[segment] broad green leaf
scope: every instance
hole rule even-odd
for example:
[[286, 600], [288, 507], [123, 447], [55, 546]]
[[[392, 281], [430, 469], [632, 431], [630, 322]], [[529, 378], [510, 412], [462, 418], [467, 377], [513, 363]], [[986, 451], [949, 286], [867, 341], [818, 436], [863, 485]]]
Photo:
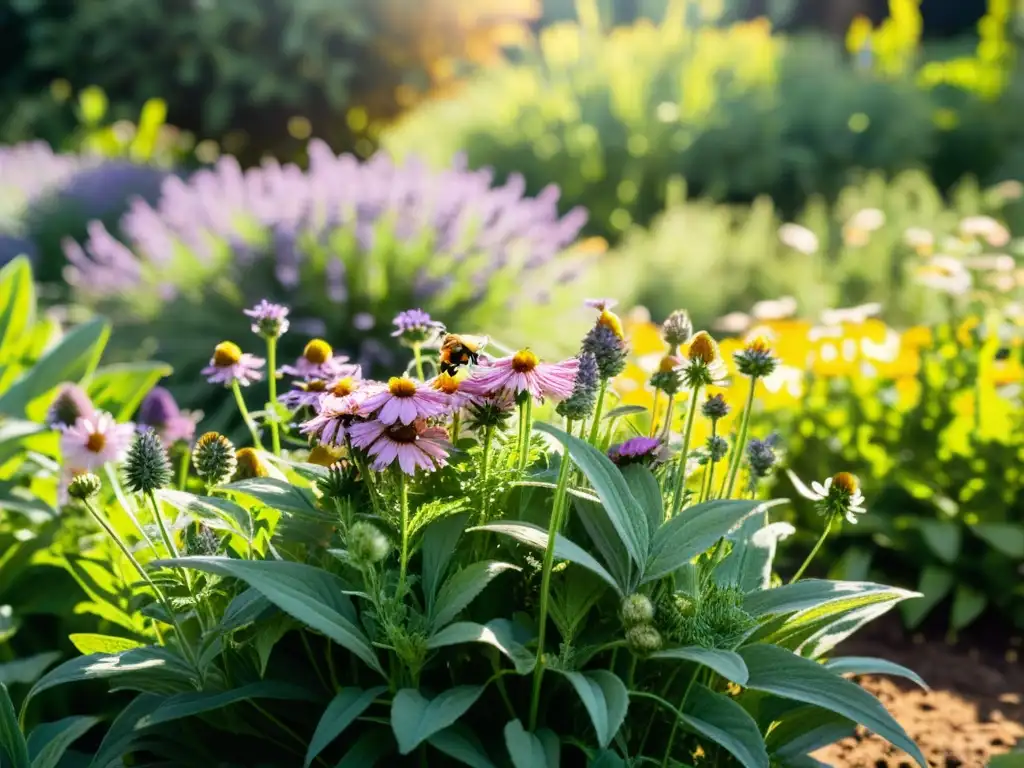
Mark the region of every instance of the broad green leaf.
[[585, 672], [576, 672], [551, 669], [565, 677], [574, 687], [589, 715], [597, 736], [598, 743], [603, 749], [609, 745], [624, 721], [628, 707], [628, 692], [624, 683], [618, 676], [607, 670], [593, 670]]
[[[103, 320], [96, 318], [73, 329], [52, 349], [31, 368], [15, 381], [0, 398], [0, 414], [16, 417], [42, 418], [53, 390], [63, 382], [78, 381], [88, 376], [96, 367], [109, 336], [110, 328]], [[42, 403], [29, 414], [29, 408], [38, 401]]]
[[772, 727], [765, 741], [770, 753], [788, 764], [792, 760], [801, 758], [812, 752], [854, 734], [856, 727], [855, 723], [843, 716], [816, 706], [809, 705], [795, 707], [780, 717]]
[[30, 262], [27, 257], [18, 256], [0, 269], [0, 364], [18, 358], [28, 330], [35, 324], [36, 300], [35, 289]]
[[449, 623], [480, 594], [495, 577], [508, 570], [520, 570], [517, 566], [497, 561], [486, 561], [471, 564], [449, 577], [439, 591], [430, 619], [431, 627], [436, 631]]
[[235, 560], [223, 557], [194, 556], [156, 561], [154, 565], [185, 567], [242, 580], [284, 611], [308, 626], [321, 632], [357, 656], [373, 670], [384, 674], [376, 655], [365, 635], [358, 625], [355, 610], [345, 593], [348, 585], [336, 576], [319, 568], [299, 563], [278, 560], [270, 561]]
[[150, 713], [142, 717], [136, 724], [136, 729], [141, 729], [224, 708], [233, 704], [253, 699], [266, 699], [300, 701], [316, 701], [318, 695], [299, 685], [271, 680], [264, 680], [222, 692], [193, 692], [177, 694], [166, 698], [163, 703]]
[[953, 574], [945, 569], [933, 566], [926, 566], [921, 573], [918, 585], [919, 599], [901, 604], [901, 612], [908, 628], [912, 629], [919, 625], [933, 608], [937, 605], [948, 595], [952, 588], [955, 580]]
[[168, 364], [157, 362], [140, 362], [104, 366], [97, 369], [88, 382], [87, 392], [96, 408], [111, 413], [117, 421], [122, 422], [130, 419], [148, 392], [163, 378], [172, 374], [172, 368]]
[[236, 533], [251, 542], [254, 537], [254, 529], [252, 515], [247, 509], [227, 499], [209, 496], [200, 497], [190, 493], [167, 489], [161, 489], [156, 492], [157, 498], [169, 504], [183, 513], [213, 529]]
[[377, 729], [365, 733], [359, 737], [335, 768], [374, 768], [383, 757], [393, 752], [395, 745], [390, 733], [382, 729]]
[[99, 722], [99, 718], [80, 716], [65, 718], [55, 722], [42, 724], [34, 728], [28, 739], [28, 748], [31, 760], [31, 768], [57, 768], [69, 746]]
[[[533, 524], [522, 522], [501, 522], [482, 525], [467, 530], [474, 531], [490, 531], [507, 535], [526, 545], [542, 551], [547, 549], [548, 541], [548, 532]], [[614, 579], [595, 558], [580, 547], [560, 534], [556, 534], [554, 553], [556, 559], [569, 561], [589, 570], [602, 578], [621, 595], [622, 591]]]
[[891, 675], [905, 678], [915, 683], [926, 691], [930, 690], [925, 681], [915, 672], [899, 664], [882, 659], [871, 657], [850, 656], [830, 659], [823, 665], [837, 674], [852, 674], [856, 675], [873, 674]]
[[707, 649], [695, 646], [667, 649], [650, 653], [650, 660], [681, 660], [690, 661], [708, 667], [726, 679], [739, 685], [745, 685], [748, 678], [748, 672], [741, 656], [733, 651]]
[[951, 522], [931, 520], [918, 521], [917, 525], [927, 546], [944, 562], [948, 564], [956, 561], [960, 554], [962, 541], [962, 532], [960, 527], [957, 523]]
[[636, 572], [636, 567], [622, 543], [608, 516], [603, 509], [599, 500], [589, 500], [577, 497], [572, 500], [577, 517], [615, 581], [619, 586], [620, 591], [624, 593], [633, 591], [633, 584]]
[[265, 676], [271, 655], [274, 648], [287, 632], [295, 628], [295, 622], [292, 617], [283, 613], [278, 613], [267, 621], [260, 624], [251, 641], [256, 652], [259, 664], [259, 673], [261, 677]]
[[447, 755], [472, 768], [495, 768], [482, 744], [473, 731], [469, 728], [460, 723], [456, 723], [432, 736], [426, 742], [432, 746]]
[[0, 682], [7, 685], [20, 684], [33, 684], [54, 663], [60, 658], [61, 654], [56, 651], [48, 651], [21, 658], [16, 658], [12, 661], [0, 663]]
[[265, 615], [278, 610], [273, 604], [256, 589], [249, 587], [232, 599], [224, 613], [217, 628], [219, 632], [231, 632], [256, 621]]
[[[610, 750], [602, 749], [595, 754], [588, 764], [588, 768], [628, 768], [627, 763], [616, 753]], [[672, 762], [672, 768], [675, 768], [681, 764]]]
[[771, 645], [760, 644], [741, 648], [740, 653], [746, 662], [750, 675], [747, 685], [749, 689], [771, 693], [781, 697], [822, 707], [842, 715], [866, 727], [912, 756], [923, 768], [927, 768], [927, 762], [918, 747], [875, 697], [854, 683], [841, 677], [817, 663]]
[[693, 686], [687, 697], [684, 712], [684, 722], [696, 732], [722, 746], [745, 768], [769, 768], [769, 759], [762, 736], [754, 719], [732, 698], [712, 691], [701, 684]]
[[287, 481], [266, 477], [242, 480], [223, 486], [221, 490], [230, 491], [252, 497], [269, 507], [282, 511], [319, 518], [321, 515], [312, 492], [307, 489], [295, 486]]
[[834, 603], [843, 603], [849, 608], [896, 599], [904, 599], [917, 596], [915, 592], [868, 582], [848, 582], [807, 579], [790, 584], [749, 594], [744, 599], [743, 607], [747, 612], [756, 617], [787, 614], [822, 608]]
[[375, 700], [387, 690], [383, 685], [365, 691], [359, 688], [347, 688], [338, 693], [325, 710], [310, 741], [305, 758], [304, 767], [308, 768], [319, 754], [345, 731]]
[[143, 643], [137, 641], [119, 637], [100, 634], [80, 633], [69, 635], [69, 640], [82, 655], [97, 654], [117, 654], [135, 648], [143, 647]]
[[565, 570], [552, 579], [549, 607], [549, 615], [558, 628], [560, 634], [565, 641], [571, 643], [586, 624], [593, 608], [603, 597], [606, 591], [606, 584], [591, 572], [581, 568]]
[[642, 584], [663, 578], [705, 551], [751, 516], [764, 514], [765, 510], [786, 502], [785, 498], [766, 502], [747, 500], [715, 500], [696, 505], [666, 522], [654, 534], [650, 557], [644, 570]]
[[422, 569], [423, 587], [426, 600], [428, 613], [433, 613], [433, 603], [436, 598], [438, 589], [444, 578], [449, 562], [455, 551], [469, 516], [468, 514], [456, 514], [436, 521], [428, 525], [423, 534], [422, 553]]
[[969, 527], [972, 532], [990, 544], [993, 548], [1010, 557], [1017, 559], [1024, 559], [1024, 525], [1009, 523], [980, 523]]
[[645, 406], [637, 405], [625, 405], [614, 408], [607, 412], [603, 418], [606, 420], [644, 413], [648, 410]]
[[506, 619], [494, 619], [486, 625], [469, 622], [458, 622], [449, 625], [428, 639], [427, 647], [432, 649], [472, 642], [476, 642], [488, 644], [497, 649], [511, 661], [520, 675], [530, 674], [535, 664], [535, 653], [530, 651], [515, 637], [516, 633], [513, 623]]
[[12, 768], [30, 768], [29, 754], [27, 744], [21, 731], [11, 698], [5, 685], [0, 682], [0, 757], [6, 754], [13, 764]]
[[90, 764], [90, 768], [124, 768], [123, 756], [129, 752], [137, 741], [144, 737], [144, 733], [134, 728], [138, 721], [154, 711], [166, 700], [166, 696], [144, 693], [133, 698], [115, 717], [101, 743], [98, 751]]
[[788, 523], [778, 522], [764, 526], [762, 517], [752, 514], [728, 538], [732, 544], [732, 549], [726, 559], [714, 569], [714, 578], [720, 586], [735, 586], [745, 593], [768, 589], [771, 583], [771, 573], [778, 542], [794, 533], [794, 527]]
[[626, 483], [628, 489], [646, 515], [649, 531], [656, 531], [665, 521], [664, 505], [661, 489], [653, 473], [646, 467], [636, 464], [621, 466], [620, 471]]
[[620, 471], [606, 455], [593, 446], [549, 424], [541, 423], [535, 427], [540, 431], [550, 434], [563, 443], [572, 459], [588, 478], [595, 491], [602, 501], [603, 508], [634, 562], [641, 567], [645, 561], [650, 547], [651, 535], [646, 515], [630, 492]]
[[988, 603], [987, 597], [982, 593], [962, 584], [957, 586], [954, 596], [950, 619], [950, 625], [955, 630], [960, 630], [972, 623], [984, 610]]
[[560, 746], [557, 736], [545, 728], [535, 734], [527, 731], [517, 718], [508, 722], [504, 729], [505, 743], [514, 768], [560, 768]]
[[392, 729], [398, 743], [400, 753], [406, 755], [430, 737], [455, 723], [477, 700], [484, 691], [484, 686], [471, 686], [466, 685], [452, 688], [442, 692], [432, 700], [424, 697], [419, 691], [412, 689], [402, 689], [397, 692], [392, 702], [391, 719]]
[[868, 624], [874, 621], [892, 609], [897, 601], [889, 601], [855, 608], [838, 616], [828, 616], [821, 620], [809, 623], [782, 642], [783, 646], [807, 658], [817, 658], [832, 651], [836, 646]]

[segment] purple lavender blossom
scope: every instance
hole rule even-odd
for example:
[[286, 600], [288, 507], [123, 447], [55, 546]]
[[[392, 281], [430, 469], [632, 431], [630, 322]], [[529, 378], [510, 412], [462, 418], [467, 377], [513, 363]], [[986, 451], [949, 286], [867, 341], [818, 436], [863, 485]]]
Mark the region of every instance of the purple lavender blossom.
[[167, 389], [158, 386], [153, 388], [142, 401], [136, 417], [137, 425], [142, 428], [152, 428], [158, 435], [165, 446], [169, 447], [178, 441], [192, 442], [200, 415], [181, 411], [173, 396]]
[[289, 313], [289, 308], [282, 305], [272, 303], [264, 299], [250, 309], [244, 310], [244, 314], [253, 319], [251, 327], [252, 332], [265, 338], [276, 339], [288, 331], [289, 323], [287, 317]]
[[641, 436], [632, 438], [609, 449], [608, 455], [612, 462], [619, 466], [623, 466], [634, 463], [651, 464], [658, 461], [662, 446], [661, 439]]
[[407, 344], [421, 344], [430, 340], [438, 334], [444, 331], [444, 324], [433, 320], [428, 313], [420, 309], [410, 309], [400, 313], [393, 319], [393, 324], [397, 329], [391, 333], [392, 338], [397, 338]]

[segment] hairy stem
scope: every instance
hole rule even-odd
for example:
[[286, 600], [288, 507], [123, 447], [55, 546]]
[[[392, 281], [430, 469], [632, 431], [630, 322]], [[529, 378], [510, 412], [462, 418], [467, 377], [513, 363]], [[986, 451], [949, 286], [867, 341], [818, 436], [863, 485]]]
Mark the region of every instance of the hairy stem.
[[250, 432], [254, 446], [263, 451], [263, 446], [258, 431], [257, 427], [249, 412], [242, 395], [240, 385], [236, 379], [231, 386], [235, 399], [241, 415], [246, 426]]
[[276, 416], [277, 398], [277, 371], [276, 360], [277, 338], [269, 336], [266, 340], [267, 349], [269, 407], [271, 411], [269, 415], [273, 453], [279, 456], [281, 451], [279, 429]]
[[724, 499], [731, 499], [742, 460], [743, 453], [746, 447], [747, 435], [757, 382], [757, 377], [750, 379], [750, 388], [742, 416], [740, 428], [731, 458], [729, 472], [721, 490], [720, 497]]
[[700, 386], [694, 386], [691, 395], [681, 449], [679, 454], [675, 488], [670, 516], [675, 516], [681, 510], [683, 493], [686, 475], [686, 465], [693, 425], [697, 408], [697, 402], [700, 390]]
[[596, 445], [600, 429], [600, 425], [608, 383], [607, 379], [602, 378], [600, 382], [593, 419], [591, 426], [589, 438], [590, 443]]
[[396, 466], [400, 495], [401, 525], [401, 556], [398, 593], [402, 596], [405, 588], [408, 559], [409, 529], [409, 509], [407, 480], [405, 474]]

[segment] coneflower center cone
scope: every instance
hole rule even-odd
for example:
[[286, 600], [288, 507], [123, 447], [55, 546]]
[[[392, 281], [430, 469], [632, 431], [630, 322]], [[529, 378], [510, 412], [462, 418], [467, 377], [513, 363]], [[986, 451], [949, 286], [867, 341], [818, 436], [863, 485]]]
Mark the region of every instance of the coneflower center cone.
[[333, 354], [332, 346], [322, 339], [312, 339], [305, 347], [303, 353], [303, 357], [310, 363], [317, 365], [322, 364], [330, 360]]
[[406, 377], [393, 377], [389, 379], [389, 391], [393, 396], [401, 398], [406, 398], [415, 396], [417, 389], [414, 381]]
[[232, 342], [225, 341], [218, 344], [215, 348], [213, 356], [213, 364], [218, 367], [229, 367], [238, 363], [241, 359], [242, 355], [242, 351], [240, 347]]
[[511, 362], [512, 369], [517, 373], [525, 374], [533, 371], [539, 363], [538, 357], [532, 352], [528, 350], [521, 350], [514, 355]]
[[105, 435], [101, 433], [93, 433], [89, 435], [86, 443], [86, 447], [90, 452], [98, 453], [102, 451], [106, 445], [107, 440]]

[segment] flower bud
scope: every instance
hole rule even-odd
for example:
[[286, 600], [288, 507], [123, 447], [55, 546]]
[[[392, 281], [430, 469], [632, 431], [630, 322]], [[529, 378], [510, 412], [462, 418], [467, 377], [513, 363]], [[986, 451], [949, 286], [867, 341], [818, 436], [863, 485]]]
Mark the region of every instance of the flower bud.
[[359, 567], [369, 567], [384, 559], [390, 550], [390, 543], [385, 535], [371, 523], [364, 521], [357, 521], [349, 530], [347, 540], [348, 552], [353, 564]]
[[662, 325], [662, 337], [665, 341], [673, 350], [680, 345], [685, 343], [693, 334], [693, 325], [688, 314], [685, 310], [677, 310], [672, 312]]
[[184, 547], [185, 553], [190, 556], [206, 556], [218, 554], [220, 542], [216, 531], [200, 522], [186, 529]]
[[640, 624], [627, 630], [626, 635], [626, 640], [631, 650], [639, 654], [648, 654], [661, 649], [663, 643], [661, 635], [656, 628], [649, 624]]
[[215, 432], [208, 432], [199, 438], [193, 451], [192, 460], [197, 473], [209, 486], [215, 486], [229, 481], [234, 474], [237, 466], [235, 454], [235, 446], [224, 436]]
[[722, 394], [715, 394], [707, 399], [702, 406], [702, 412], [705, 417], [713, 421], [716, 421], [727, 416], [730, 411], [730, 407]]
[[84, 501], [97, 495], [101, 488], [101, 479], [95, 474], [86, 472], [75, 475], [71, 480], [67, 489], [68, 496], [75, 499]]
[[596, 406], [599, 383], [599, 371], [595, 356], [588, 352], [583, 352], [579, 357], [579, 365], [573, 391], [569, 398], [559, 403], [556, 408], [557, 413], [569, 419], [576, 421], [589, 417], [593, 412]]
[[266, 464], [262, 459], [256, 449], [249, 447], [237, 450], [235, 455], [236, 463], [237, 464], [234, 477], [235, 480], [251, 479], [261, 477], [266, 477], [270, 474]]
[[729, 447], [727, 440], [719, 435], [708, 436], [706, 447], [711, 461], [716, 462], [720, 461], [728, 453]]
[[582, 343], [582, 352], [592, 354], [595, 358], [601, 379], [610, 379], [620, 374], [626, 367], [628, 352], [625, 342], [610, 325], [599, 322], [586, 334]]
[[148, 429], [137, 434], [123, 465], [125, 484], [129, 492], [149, 494], [168, 485], [172, 478], [172, 471], [169, 459], [162, 442], [154, 430]]
[[655, 612], [653, 604], [647, 596], [640, 594], [634, 594], [627, 597], [622, 601], [620, 609], [622, 621], [625, 627], [629, 628], [643, 624], [648, 624], [653, 621]]

